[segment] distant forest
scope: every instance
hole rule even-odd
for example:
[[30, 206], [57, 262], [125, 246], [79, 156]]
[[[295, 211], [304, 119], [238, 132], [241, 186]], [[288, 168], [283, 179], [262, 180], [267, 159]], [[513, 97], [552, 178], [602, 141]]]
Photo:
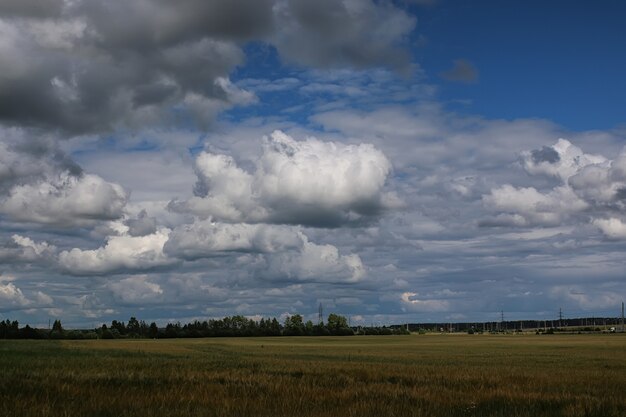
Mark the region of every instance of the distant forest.
[[422, 333], [433, 332], [501, 333], [518, 332], [533, 330], [537, 333], [551, 334], [557, 332], [587, 332], [624, 331], [624, 324], [619, 318], [609, 317], [581, 318], [554, 320], [529, 320], [490, 322], [434, 323], [413, 323], [402, 325], [380, 326], [350, 326], [346, 317], [331, 313], [325, 322], [315, 324], [310, 320], [305, 322], [300, 314], [289, 316], [281, 323], [275, 318], [263, 318], [259, 322], [240, 315], [202, 321], [197, 320], [187, 324], [169, 323], [164, 327], [159, 327], [155, 322], [149, 323], [132, 317], [126, 322], [113, 320], [110, 325], [104, 324], [100, 327], [93, 329], [65, 330], [60, 320], [55, 320], [50, 329], [33, 328], [28, 325], [20, 328], [18, 321], [0, 320], [0, 339], [112, 339], [135, 338], [183, 338], [228, 337], [283, 336], [341, 336], [364, 335], [403, 335], [412, 332]]
[[111, 339], [134, 338], [182, 338], [227, 337], [282, 336], [332, 336], [410, 334], [404, 326], [380, 327], [362, 327], [356, 328], [350, 327], [346, 317], [332, 313], [328, 317], [327, 322], [315, 324], [310, 320], [305, 322], [300, 314], [288, 316], [282, 324], [275, 318], [269, 318], [256, 321], [240, 315], [202, 321], [197, 320], [187, 324], [175, 323], [169, 323], [164, 327], [158, 327], [155, 321], [149, 324], [132, 316], [127, 322], [113, 320], [109, 326], [105, 324], [98, 328], [86, 330], [68, 330], [64, 329], [60, 320], [55, 320], [50, 329], [31, 328], [28, 324], [20, 329], [18, 321], [0, 321], [0, 339]]
[[593, 332], [599, 332], [608, 330], [612, 327], [617, 327], [621, 328], [623, 325], [621, 319], [616, 317], [580, 317], [578, 318], [565, 318], [549, 320], [514, 320], [482, 322], [465, 322], [411, 323], [407, 325], [410, 331], [415, 332], [427, 330], [427, 331], [446, 332], [487, 332], [491, 333], [535, 330], [539, 332], [561, 332], [574, 330], [578, 331]]

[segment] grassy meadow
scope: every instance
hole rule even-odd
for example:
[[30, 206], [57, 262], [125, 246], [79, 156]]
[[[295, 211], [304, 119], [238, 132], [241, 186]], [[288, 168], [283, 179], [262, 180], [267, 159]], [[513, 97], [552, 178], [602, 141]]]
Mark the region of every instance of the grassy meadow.
[[181, 339], [172, 340], [0, 341], [0, 416], [112, 416], [298, 416], [482, 416], [592, 416], [605, 417], [626, 415], [626, 334], [586, 335], [533, 335], [444, 335]]

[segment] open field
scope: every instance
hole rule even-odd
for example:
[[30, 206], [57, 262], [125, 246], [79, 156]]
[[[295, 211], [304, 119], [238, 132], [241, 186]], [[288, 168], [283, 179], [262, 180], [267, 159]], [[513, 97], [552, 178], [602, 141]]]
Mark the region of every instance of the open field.
[[306, 337], [152, 340], [30, 341], [0, 341], [0, 416], [299, 416], [507, 416], [626, 416], [626, 334], [600, 335], [432, 335], [310, 338]]

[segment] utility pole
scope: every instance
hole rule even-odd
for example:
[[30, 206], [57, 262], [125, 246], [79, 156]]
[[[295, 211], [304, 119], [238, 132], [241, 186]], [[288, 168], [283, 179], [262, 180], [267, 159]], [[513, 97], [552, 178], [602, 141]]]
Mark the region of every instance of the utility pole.
[[621, 332], [624, 332], [625, 328], [624, 327], [624, 302], [622, 302], [621, 317]]
[[321, 302], [319, 303], [318, 312], [318, 325], [321, 325], [323, 321], [323, 307]]
[[559, 311], [559, 328], [563, 327], [562, 326], [562, 317], [563, 319], [562, 313], [562, 309], [560, 306]]
[[502, 309], [501, 312], [501, 330], [503, 331], [507, 330], [504, 327], [504, 314]]

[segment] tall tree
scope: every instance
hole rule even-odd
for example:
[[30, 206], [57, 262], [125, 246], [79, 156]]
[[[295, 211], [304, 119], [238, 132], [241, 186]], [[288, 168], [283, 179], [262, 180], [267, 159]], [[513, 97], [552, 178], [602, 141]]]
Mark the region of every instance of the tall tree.
[[348, 325], [346, 317], [332, 313], [328, 315], [327, 327], [331, 334], [338, 335], [346, 335], [353, 334], [353, 332]]
[[285, 319], [285, 329], [284, 333], [287, 335], [302, 335], [305, 333], [305, 329], [303, 319], [300, 314], [295, 314]]
[[57, 320], [54, 321], [50, 335], [51, 338], [62, 338], [64, 335], [64, 330], [62, 326], [61, 321], [57, 319]]
[[63, 328], [60, 320], [56, 319], [58, 320], [55, 320], [52, 327], [52, 331], [55, 332], [63, 332]]
[[131, 316], [126, 327], [126, 329], [129, 335], [135, 337], [139, 336], [141, 332], [140, 325], [139, 321], [133, 316], [132, 318]]
[[149, 327], [148, 334], [150, 338], [154, 338], [153, 339], [158, 337], [158, 328], [155, 322], [152, 322]]

